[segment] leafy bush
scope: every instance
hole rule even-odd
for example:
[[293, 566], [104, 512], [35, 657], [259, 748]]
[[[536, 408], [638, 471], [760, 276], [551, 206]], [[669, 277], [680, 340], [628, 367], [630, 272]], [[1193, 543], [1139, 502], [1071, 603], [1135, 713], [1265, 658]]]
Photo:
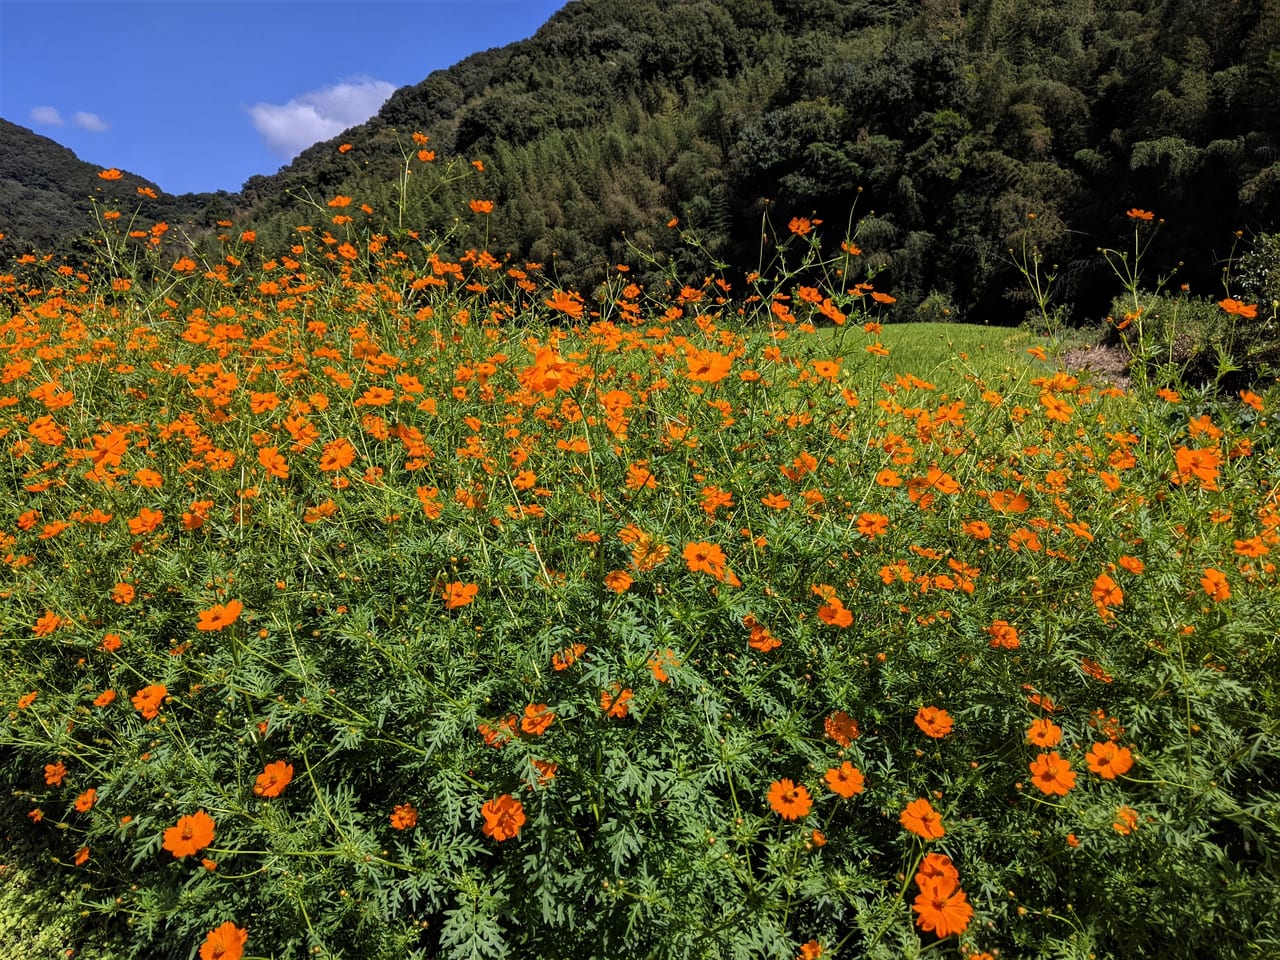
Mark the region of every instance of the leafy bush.
[[[1114, 299], [1110, 322], [1118, 328], [1114, 336], [1148, 367], [1153, 377], [1171, 377], [1197, 384], [1217, 383], [1229, 389], [1256, 384], [1280, 367], [1280, 323], [1275, 312], [1257, 304], [1242, 305], [1240, 301], [1215, 301], [1185, 295], [1144, 292], [1140, 294], [1141, 316], [1136, 315], [1128, 296]], [[1246, 314], [1223, 309], [1222, 302], [1252, 307]], [[1140, 338], [1147, 337], [1146, 345], [1139, 347]]]
[[1239, 260], [1237, 276], [1244, 294], [1250, 299], [1271, 304], [1275, 310], [1275, 301], [1280, 301], [1280, 234], [1261, 234], [1255, 240], [1252, 249]]
[[[1105, 249], [1099, 251], [1121, 281], [1125, 292], [1113, 300], [1107, 322], [1112, 342], [1122, 344], [1131, 356], [1134, 373], [1144, 382], [1173, 384], [1180, 380], [1196, 385], [1215, 384], [1219, 389], [1229, 392], [1254, 385], [1271, 376], [1280, 364], [1280, 315], [1276, 303], [1249, 303], [1230, 296], [1216, 301], [1191, 296], [1185, 283], [1177, 294], [1168, 291], [1170, 276], [1158, 277], [1153, 288], [1144, 286], [1141, 264], [1162, 221], [1154, 222], [1154, 214], [1134, 208], [1127, 212], [1134, 230], [1131, 250]], [[1244, 261], [1242, 288], [1254, 292], [1267, 274], [1262, 248]], [[1023, 268], [1024, 275], [1031, 281], [1037, 294], [1035, 271]], [[1042, 313], [1047, 301], [1040, 299]]]

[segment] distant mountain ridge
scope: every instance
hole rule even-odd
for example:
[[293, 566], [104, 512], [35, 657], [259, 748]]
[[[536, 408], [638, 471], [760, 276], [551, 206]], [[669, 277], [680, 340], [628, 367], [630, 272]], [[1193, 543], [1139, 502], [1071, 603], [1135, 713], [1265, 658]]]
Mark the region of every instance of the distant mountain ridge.
[[[1280, 8], [1266, 0], [1111, 0], [1051, 5], [1019, 0], [573, 0], [527, 40], [476, 54], [395, 93], [372, 120], [308, 149], [277, 173], [248, 178], [240, 194], [165, 196], [150, 212], [198, 227], [227, 216], [257, 229], [260, 249], [282, 246], [299, 222], [327, 223], [322, 201], [341, 192], [417, 231], [450, 230], [456, 242], [547, 263], [567, 285], [590, 286], [614, 262], [637, 260], [637, 249], [692, 276], [707, 269], [708, 252], [738, 277], [766, 260], [794, 215], [823, 219], [824, 243], [839, 244], [852, 218], [866, 261], [881, 269], [876, 284], [896, 294], [900, 317], [943, 315], [1013, 323], [1026, 310], [1023, 282], [1008, 252], [1026, 240], [1061, 270], [1062, 296], [1095, 313], [1114, 289], [1096, 248], [1118, 243], [1131, 227], [1124, 210], [1142, 206], [1163, 219], [1148, 261], [1165, 269], [1183, 259], [1179, 277], [1197, 292], [1212, 293], [1233, 234], [1280, 230]], [[59, 241], [95, 186], [64, 156], [41, 160], [49, 175], [38, 184], [22, 171], [12, 140], [33, 149], [30, 132], [6, 123], [0, 130], [0, 230], [23, 242]], [[452, 157], [483, 160], [485, 173], [406, 193], [402, 175], [407, 167], [424, 186], [435, 168], [417, 164], [414, 132], [426, 135], [438, 167]], [[694, 254], [667, 225], [674, 218], [697, 235], [704, 251]], [[473, 198], [495, 200], [494, 213], [481, 219], [467, 214]]]

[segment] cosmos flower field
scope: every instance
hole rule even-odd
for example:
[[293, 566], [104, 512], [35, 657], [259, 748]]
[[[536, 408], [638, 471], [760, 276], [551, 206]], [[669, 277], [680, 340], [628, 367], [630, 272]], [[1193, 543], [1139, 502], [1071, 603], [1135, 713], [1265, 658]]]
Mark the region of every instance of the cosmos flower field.
[[813, 222], [792, 221], [783, 260], [763, 275], [639, 284], [624, 263], [595, 291], [562, 290], [546, 267], [375, 230], [357, 198], [334, 197], [284, 254], [259, 252], [253, 233], [227, 225], [222, 260], [167, 256], [156, 232], [105, 218], [102, 258], [86, 265], [32, 257], [4, 279], [15, 306], [0, 315], [2, 677], [0, 747], [9, 853], [74, 920], [76, 955], [111, 957], [949, 957], [1266, 957], [1277, 949], [1277, 661], [1280, 506], [1273, 381], [1228, 394], [1158, 376], [1122, 390], [1057, 368], [1050, 348], [1007, 364], [894, 371], [879, 311], [893, 300], [861, 263], [856, 233], [824, 259]]

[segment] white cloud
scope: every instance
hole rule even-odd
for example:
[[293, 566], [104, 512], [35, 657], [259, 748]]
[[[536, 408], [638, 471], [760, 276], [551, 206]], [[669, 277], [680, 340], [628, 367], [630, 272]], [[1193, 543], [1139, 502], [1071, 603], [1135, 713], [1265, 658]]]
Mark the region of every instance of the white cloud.
[[249, 108], [251, 121], [270, 150], [286, 159], [291, 159], [307, 147], [319, 141], [333, 137], [348, 128], [364, 122], [374, 115], [396, 89], [393, 84], [364, 77], [358, 77], [331, 86], [302, 94], [283, 105], [260, 103]]
[[32, 108], [31, 113], [31, 118], [33, 122], [40, 125], [53, 126], [62, 126], [64, 123], [63, 118], [57, 108], [49, 106], [37, 106]]
[[73, 114], [73, 121], [75, 125], [85, 130], [92, 132], [101, 132], [107, 130], [109, 125], [96, 114], [82, 111], [79, 111]]

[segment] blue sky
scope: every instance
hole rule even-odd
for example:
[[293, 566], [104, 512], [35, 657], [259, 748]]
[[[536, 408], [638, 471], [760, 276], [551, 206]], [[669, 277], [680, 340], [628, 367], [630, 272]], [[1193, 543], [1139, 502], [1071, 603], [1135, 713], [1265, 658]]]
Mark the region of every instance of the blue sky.
[[83, 160], [104, 167], [118, 167], [151, 180], [168, 193], [237, 189], [252, 175], [272, 173], [307, 146], [367, 119], [396, 88], [416, 83], [475, 52], [530, 37], [566, 0], [95, 0], [0, 0], [0, 116], [69, 147]]

